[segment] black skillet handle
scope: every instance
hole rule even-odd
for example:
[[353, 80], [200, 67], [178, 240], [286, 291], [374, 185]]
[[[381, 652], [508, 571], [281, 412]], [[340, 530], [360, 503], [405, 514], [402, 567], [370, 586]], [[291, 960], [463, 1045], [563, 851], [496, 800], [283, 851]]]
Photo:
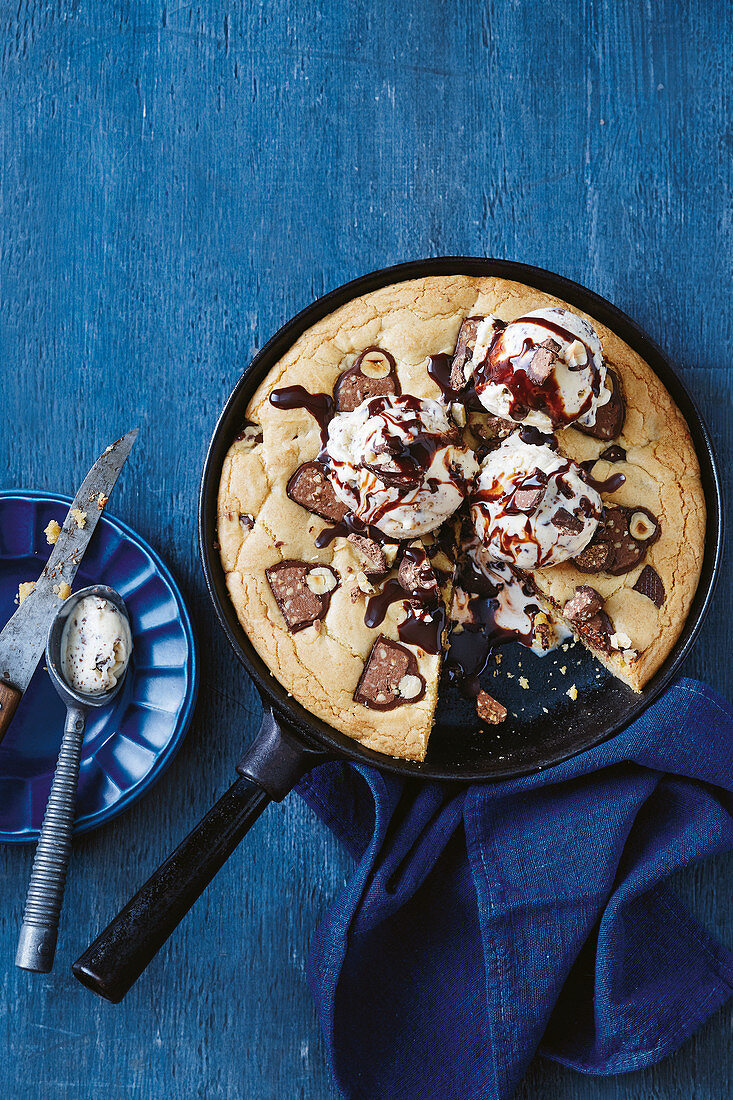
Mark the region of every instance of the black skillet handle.
[[216, 804], [73, 965], [73, 973], [87, 988], [116, 1004], [122, 999], [271, 800], [280, 801], [307, 771], [330, 758], [325, 752], [313, 748], [277, 723], [270, 711], [266, 710], [258, 737], [237, 766], [240, 776]]

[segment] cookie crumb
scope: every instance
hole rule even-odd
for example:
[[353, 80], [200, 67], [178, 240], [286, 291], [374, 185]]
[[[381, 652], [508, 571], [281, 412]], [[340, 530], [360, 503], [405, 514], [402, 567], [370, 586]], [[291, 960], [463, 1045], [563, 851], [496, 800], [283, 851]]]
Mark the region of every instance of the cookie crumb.
[[529, 682], [525, 676], [519, 676], [519, 682], [520, 686], [525, 690], [529, 690]]
[[70, 510], [70, 515], [74, 518], [77, 528], [82, 529], [86, 526], [87, 518], [86, 512], [79, 508], [74, 508]]
[[19, 605], [33, 592], [36, 586], [36, 581], [29, 581], [19, 583], [18, 591], [15, 602]]
[[58, 522], [53, 518], [44, 529], [44, 533], [48, 544], [51, 545], [55, 544], [61, 531], [61, 528]]
[[53, 586], [53, 591], [60, 599], [65, 600], [69, 597], [71, 590], [70, 586], [67, 582], [63, 581], [56, 585]]
[[578, 697], [578, 692], [577, 688], [574, 683], [565, 693], [571, 700], [575, 701]]

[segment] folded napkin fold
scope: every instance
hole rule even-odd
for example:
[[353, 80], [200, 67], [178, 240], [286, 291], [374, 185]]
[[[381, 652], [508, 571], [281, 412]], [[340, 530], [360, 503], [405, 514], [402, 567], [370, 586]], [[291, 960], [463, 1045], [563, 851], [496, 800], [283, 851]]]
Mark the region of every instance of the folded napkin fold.
[[690, 679], [678, 682], [622, 734], [547, 771], [524, 778], [468, 787], [400, 780], [363, 766], [330, 763], [303, 779], [298, 791], [355, 856], [357, 868], [315, 932], [308, 971], [338, 1087], [347, 1098], [510, 1097], [536, 1051], [585, 1073], [605, 1075], [641, 1069], [669, 1054], [733, 993], [733, 956], [691, 917], [664, 882], [674, 871], [733, 846], [733, 709], [711, 689]]

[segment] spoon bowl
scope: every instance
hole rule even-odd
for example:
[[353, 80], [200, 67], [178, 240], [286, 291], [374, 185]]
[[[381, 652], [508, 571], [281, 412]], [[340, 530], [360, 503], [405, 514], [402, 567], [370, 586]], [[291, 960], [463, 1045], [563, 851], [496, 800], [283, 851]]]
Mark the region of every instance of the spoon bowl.
[[[122, 598], [117, 591], [105, 585], [92, 585], [78, 591], [69, 596], [60, 607], [49, 628], [46, 650], [46, 665], [48, 673], [61, 699], [68, 708], [75, 707], [87, 709], [105, 706], [111, 702], [122, 688], [129, 664], [129, 654], [131, 650], [131, 636], [129, 614]], [[127, 630], [128, 654], [128, 662], [114, 685], [102, 692], [83, 692], [76, 689], [68, 682], [64, 669], [63, 637], [65, 628], [73, 612], [83, 600], [91, 595], [105, 600], [117, 610]]]
[[[45, 974], [52, 969], [55, 954], [58, 925], [70, 854], [81, 754], [87, 715], [90, 710], [109, 705], [121, 690], [129, 665], [132, 643], [129, 615], [121, 596], [111, 587], [94, 584], [78, 591], [63, 602], [50, 626], [46, 648], [46, 666], [50, 677], [67, 710], [62, 742], [33, 864], [16, 956], [16, 967]], [[66, 677], [64, 657], [65, 630], [71, 616], [82, 600], [90, 596], [103, 599], [118, 612], [126, 634], [127, 656], [124, 667], [112, 686], [100, 692], [83, 692], [74, 687]]]

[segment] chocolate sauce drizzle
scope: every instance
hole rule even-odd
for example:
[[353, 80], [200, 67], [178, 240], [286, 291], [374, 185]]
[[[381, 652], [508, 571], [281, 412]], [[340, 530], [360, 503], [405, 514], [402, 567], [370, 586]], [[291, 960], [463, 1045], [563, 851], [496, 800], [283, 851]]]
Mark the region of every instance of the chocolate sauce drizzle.
[[[449, 683], [453, 683], [466, 698], [476, 698], [481, 688], [481, 676], [485, 673], [489, 658], [498, 646], [517, 640], [530, 647], [534, 639], [534, 619], [541, 609], [535, 602], [528, 602], [524, 609], [530, 621], [530, 628], [525, 634], [517, 628], [509, 629], [498, 624], [495, 617], [501, 603], [498, 598], [499, 588], [477, 570], [468, 558], [461, 571], [460, 585], [470, 597], [468, 605], [474, 621], [459, 628], [454, 622], [449, 631], [449, 646], [444, 665], [444, 674]], [[523, 584], [523, 593], [531, 600], [532, 592]]]
[[278, 409], [289, 410], [300, 408], [304, 408], [315, 418], [319, 425], [323, 444], [325, 445], [328, 435], [328, 425], [334, 414], [334, 404], [333, 399], [330, 395], [323, 393], [312, 394], [299, 384], [274, 390], [269, 398], [271, 404]]
[[[588, 459], [578, 464], [583, 472], [584, 479], [588, 485], [600, 493], [604, 493], [611, 494], [615, 492], [625, 483], [626, 479], [625, 475], [620, 471], [610, 475], [606, 480], [598, 480], [593, 477], [591, 472], [598, 459]], [[621, 459], [615, 458], [606, 460], [610, 461], [620, 461]], [[599, 457], [603, 458], [606, 452]], [[622, 447], [617, 449], [622, 452]], [[625, 452], [623, 454], [625, 458]]]
[[427, 372], [440, 389], [443, 400], [447, 405], [457, 401], [464, 405], [468, 411], [487, 413], [481, 402], [476, 392], [473, 379], [468, 383], [458, 388], [453, 387], [450, 380], [452, 370], [453, 356], [447, 353], [440, 353], [429, 357]]
[[[398, 625], [398, 634], [403, 642], [420, 647], [427, 653], [436, 654], [442, 650], [444, 633], [447, 621], [447, 612], [437, 593], [427, 596], [423, 590], [407, 591], [397, 578], [391, 578], [383, 585], [382, 589], [371, 597], [367, 603], [364, 619], [365, 625], [370, 628], [375, 628], [383, 622], [391, 605], [403, 601], [407, 606], [407, 618]], [[419, 553], [409, 546], [404, 549], [402, 558], [418, 560]]]

